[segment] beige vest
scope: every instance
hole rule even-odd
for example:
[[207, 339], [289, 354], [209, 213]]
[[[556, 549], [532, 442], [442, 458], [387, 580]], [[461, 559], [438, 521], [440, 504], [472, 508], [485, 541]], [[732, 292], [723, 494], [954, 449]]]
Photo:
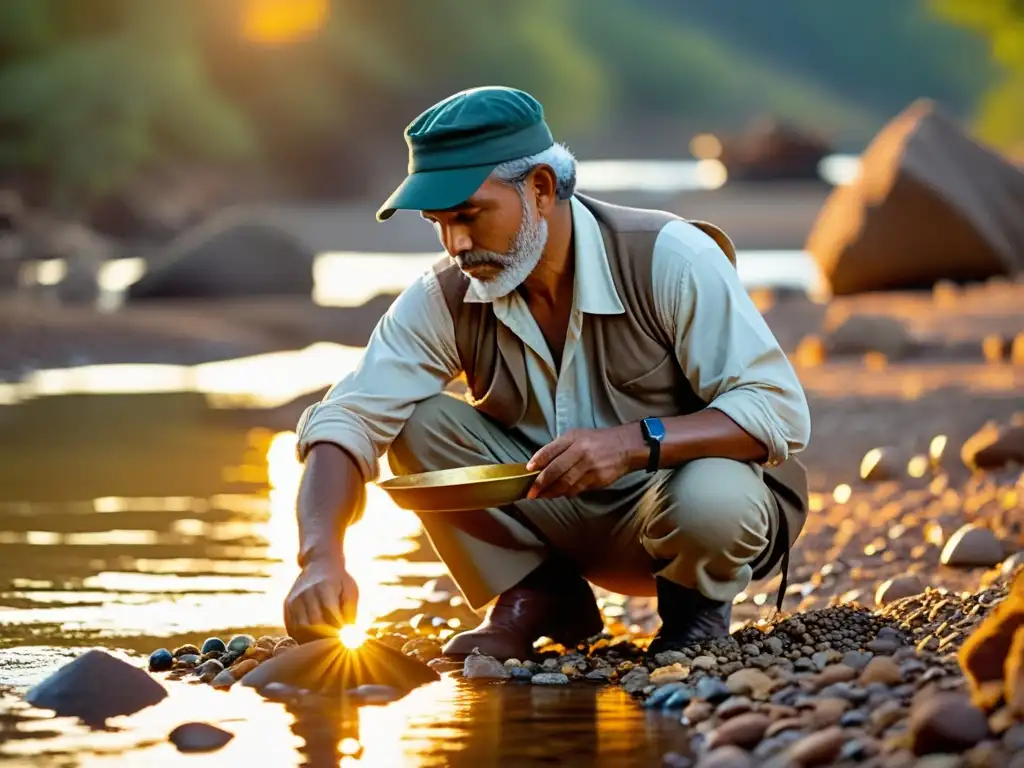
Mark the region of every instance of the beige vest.
[[[620, 315], [591, 315], [581, 341], [600, 376], [593, 381], [595, 399], [603, 398], [623, 423], [637, 422], [647, 417], [669, 417], [697, 412], [707, 405], [693, 390], [675, 356], [674, 342], [657, 323], [654, 308], [652, 269], [655, 239], [666, 223], [680, 218], [664, 212], [620, 207], [577, 194], [577, 198], [594, 214], [601, 230], [615, 287], [626, 311]], [[464, 302], [470, 280], [447, 258], [434, 265], [454, 325], [458, 352], [467, 382], [469, 403], [509, 429], [521, 422], [527, 407], [527, 373], [522, 340], [496, 318], [490, 303]], [[778, 467], [765, 467], [765, 481], [779, 501], [785, 529], [770, 549], [755, 565], [755, 578], [762, 578], [782, 557], [800, 533], [807, 515], [807, 485], [805, 468], [792, 457]], [[703, 222], [691, 222], [713, 237], [735, 266], [736, 252], [729, 238], [718, 228]]]

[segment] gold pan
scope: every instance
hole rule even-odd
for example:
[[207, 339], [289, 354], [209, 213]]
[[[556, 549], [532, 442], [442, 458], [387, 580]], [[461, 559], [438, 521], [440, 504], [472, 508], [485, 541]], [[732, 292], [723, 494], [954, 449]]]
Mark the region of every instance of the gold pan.
[[379, 483], [379, 487], [386, 491], [398, 507], [419, 512], [450, 512], [490, 508], [505, 505], [525, 498], [539, 471], [528, 471], [525, 464], [496, 464], [436, 471], [397, 477]]

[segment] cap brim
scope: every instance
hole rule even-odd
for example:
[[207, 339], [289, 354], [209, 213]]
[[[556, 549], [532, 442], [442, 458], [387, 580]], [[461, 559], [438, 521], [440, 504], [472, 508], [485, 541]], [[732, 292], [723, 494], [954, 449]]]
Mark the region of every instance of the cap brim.
[[479, 189], [495, 166], [493, 163], [488, 165], [429, 171], [422, 171], [409, 174], [378, 211], [376, 216], [378, 221], [383, 221], [389, 218], [398, 210], [442, 210], [453, 207], [465, 201]]

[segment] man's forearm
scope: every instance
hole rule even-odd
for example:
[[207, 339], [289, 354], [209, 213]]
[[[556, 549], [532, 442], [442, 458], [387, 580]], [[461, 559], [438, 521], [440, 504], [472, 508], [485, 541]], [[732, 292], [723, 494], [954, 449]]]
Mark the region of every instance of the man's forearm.
[[[698, 458], [715, 457], [726, 458], [747, 462], [751, 461], [760, 462], [767, 458], [768, 452], [765, 446], [744, 430], [723, 412], [713, 408], [707, 408], [696, 413], [662, 419], [667, 433], [661, 445], [660, 467], [673, 468]], [[633, 433], [632, 469], [639, 470], [646, 467], [650, 450], [644, 442], [638, 425], [627, 425]]]
[[307, 457], [298, 493], [297, 510], [299, 533], [299, 564], [303, 567], [312, 560], [323, 559], [344, 560], [343, 546], [345, 532], [349, 524], [361, 514], [365, 503], [365, 481], [356, 463], [346, 451], [331, 443], [318, 443], [311, 448]]

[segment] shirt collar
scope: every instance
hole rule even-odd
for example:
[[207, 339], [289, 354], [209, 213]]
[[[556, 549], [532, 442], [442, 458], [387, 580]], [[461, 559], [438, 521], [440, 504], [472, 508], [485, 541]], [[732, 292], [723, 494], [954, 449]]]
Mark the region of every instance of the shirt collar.
[[[597, 220], [588, 208], [574, 196], [570, 200], [574, 239], [575, 293], [577, 306], [583, 313], [599, 315], [624, 314], [625, 310], [617, 293], [610, 267], [603, 237]], [[491, 301], [478, 293], [474, 283], [470, 282], [464, 300], [468, 303], [487, 303]], [[506, 309], [512, 295], [494, 301], [495, 309]]]

